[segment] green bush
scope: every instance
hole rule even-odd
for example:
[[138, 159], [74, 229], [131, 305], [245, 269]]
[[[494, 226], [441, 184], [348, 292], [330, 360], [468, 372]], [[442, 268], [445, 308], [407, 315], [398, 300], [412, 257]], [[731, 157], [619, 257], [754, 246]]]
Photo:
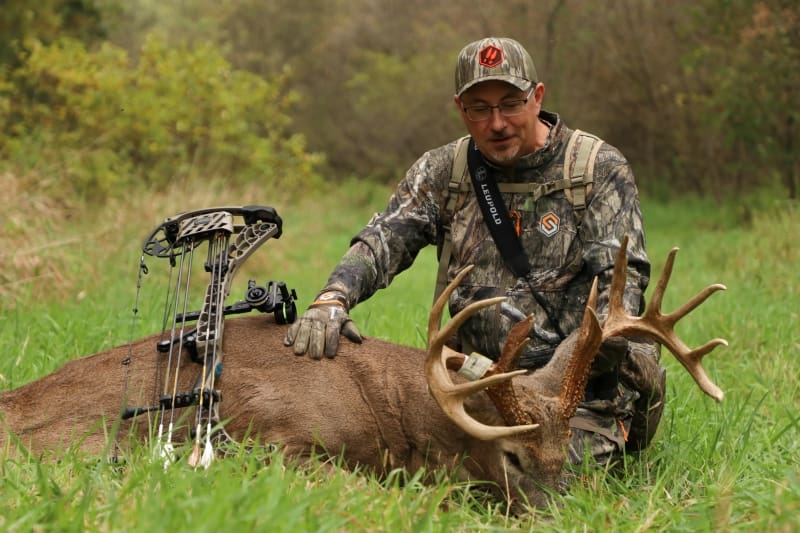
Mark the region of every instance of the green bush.
[[207, 44], [196, 47], [169, 47], [159, 39], [148, 37], [135, 63], [124, 50], [107, 43], [92, 52], [77, 40], [63, 39], [49, 46], [35, 45], [22, 65], [11, 73], [11, 81], [0, 87], [0, 119], [5, 125], [5, 134], [0, 139], [0, 156], [23, 174], [36, 174], [43, 184], [56, 184], [57, 190], [95, 199], [120, 192], [133, 185], [159, 188], [176, 179], [197, 178], [221, 178], [243, 183], [257, 180], [271, 186], [284, 187], [314, 179], [321, 156], [307, 152], [303, 136], [291, 132], [292, 121], [289, 113], [296, 97], [286, 89], [286, 72], [269, 80], [232, 68], [215, 45]]

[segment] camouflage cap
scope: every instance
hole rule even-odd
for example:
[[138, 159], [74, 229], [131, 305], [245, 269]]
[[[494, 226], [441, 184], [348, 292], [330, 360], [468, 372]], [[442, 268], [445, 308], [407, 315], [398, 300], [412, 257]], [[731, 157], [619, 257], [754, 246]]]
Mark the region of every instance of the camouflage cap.
[[511, 84], [523, 91], [529, 89], [531, 85], [539, 82], [532, 58], [522, 45], [513, 39], [501, 37], [488, 37], [468, 44], [462, 49], [458, 58], [455, 73], [455, 82], [456, 96], [461, 96], [467, 89], [480, 82], [491, 80], [500, 80]]

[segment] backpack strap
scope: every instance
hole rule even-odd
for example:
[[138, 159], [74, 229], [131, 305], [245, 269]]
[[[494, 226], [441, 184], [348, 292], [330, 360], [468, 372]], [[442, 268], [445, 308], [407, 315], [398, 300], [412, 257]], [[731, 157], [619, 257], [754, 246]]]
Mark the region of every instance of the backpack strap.
[[570, 137], [565, 152], [565, 159], [562, 179], [546, 183], [498, 183], [501, 193], [521, 193], [530, 195], [533, 202], [556, 191], [564, 190], [566, 196], [578, 213], [580, 219], [581, 211], [586, 208], [588, 197], [592, 189], [594, 164], [598, 153], [603, 141], [598, 137], [579, 130], [574, 130]]
[[579, 225], [582, 218], [582, 213], [587, 205], [587, 200], [593, 185], [593, 171], [596, 158], [603, 141], [598, 137], [580, 130], [575, 129], [571, 135], [565, 151], [565, 159], [563, 169], [563, 178], [558, 182], [565, 182], [564, 192], [576, 211], [576, 217]]
[[452, 252], [451, 222], [458, 205], [463, 205], [463, 201], [470, 189], [469, 175], [467, 163], [467, 148], [469, 144], [469, 136], [465, 136], [457, 140], [455, 152], [446, 198], [443, 203], [442, 224], [443, 237], [441, 250], [439, 256], [439, 263], [433, 301], [435, 302], [443, 291], [447, 284], [447, 274]]

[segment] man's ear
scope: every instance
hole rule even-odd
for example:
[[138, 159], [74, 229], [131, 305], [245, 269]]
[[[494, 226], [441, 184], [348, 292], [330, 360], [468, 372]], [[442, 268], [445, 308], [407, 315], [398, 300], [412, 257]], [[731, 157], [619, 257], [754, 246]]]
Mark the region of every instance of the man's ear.
[[543, 100], [546, 91], [544, 83], [539, 82], [534, 90], [533, 96], [537, 103], [541, 104]]
[[453, 98], [454, 103], [464, 124], [467, 125], [468, 121], [464, 112], [462, 103], [460, 99], [457, 95], [454, 95]]

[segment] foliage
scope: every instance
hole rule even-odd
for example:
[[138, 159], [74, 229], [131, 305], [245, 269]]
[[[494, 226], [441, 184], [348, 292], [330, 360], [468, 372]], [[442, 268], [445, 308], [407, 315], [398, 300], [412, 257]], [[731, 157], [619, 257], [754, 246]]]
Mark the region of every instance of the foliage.
[[[797, 118], [797, 74], [800, 70], [800, 6], [787, 0], [716, 0], [669, 2], [630, 0], [597, 3], [568, 0], [544, 0], [533, 5], [520, 0], [491, 4], [462, 0], [444, 3], [355, 0], [348, 2], [313, 2], [305, 12], [294, 9], [291, 0], [230, 2], [208, 6], [206, 0], [196, 0], [157, 24], [175, 27], [188, 11], [216, 14], [218, 22], [211, 33], [231, 51], [228, 56], [234, 64], [266, 76], [291, 64], [293, 86], [302, 96], [296, 111], [297, 126], [305, 133], [312, 148], [327, 153], [333, 174], [367, 176], [393, 183], [422, 152], [453, 139], [464, 131], [451, 105], [453, 60], [464, 43], [488, 34], [510, 35], [527, 45], [548, 88], [545, 107], [560, 113], [570, 126], [591, 130], [621, 149], [632, 162], [643, 189], [664, 198], [688, 192], [719, 198], [778, 184], [789, 197], [798, 197]], [[181, 26], [181, 38], [192, 38], [192, 28]], [[207, 17], [197, 32], [209, 33]]]
[[[796, 3], [782, 0], [750, 0], [709, 6], [697, 10], [695, 22], [702, 35], [684, 65], [699, 82], [687, 90], [686, 99], [697, 104], [699, 119], [706, 127], [705, 134], [719, 142], [718, 150], [723, 154], [709, 170], [708, 180], [713, 187], [727, 187], [733, 180], [733, 187], [740, 190], [744, 184], [761, 184], [778, 174], [790, 198], [800, 198], [800, 159], [796, 156], [800, 146], [800, 94], [797, 90], [796, 74], [800, 63], [800, 9]], [[709, 29], [707, 19], [714, 19], [720, 22]]]
[[[288, 64], [293, 68], [292, 84], [301, 95], [296, 114], [298, 127], [305, 131], [313, 149], [325, 152], [333, 174], [344, 176], [366, 176], [382, 182], [396, 181], [433, 138], [444, 142], [459, 130], [452, 116], [450, 57], [457, 52], [455, 30], [441, 15], [446, 6], [416, 0], [404, 3], [380, 2], [333, 2], [316, 0], [306, 3], [308, 10], [295, 10], [290, 0], [267, 2], [249, 0], [235, 4], [221, 14], [221, 38], [236, 51], [229, 56], [235, 64], [266, 76]], [[430, 120], [444, 115], [445, 120]]]
[[[38, 0], [33, 3], [26, 0], [4, 0], [0, 12], [0, 69], [3, 65], [18, 66], [21, 57], [36, 43], [50, 43], [65, 35], [89, 43], [105, 38], [106, 34], [101, 10], [94, 0]], [[109, 14], [113, 13], [113, 3], [107, 0], [105, 8]]]
[[63, 193], [97, 198], [132, 187], [162, 188], [169, 182], [195, 176], [206, 178], [219, 177], [241, 182], [260, 181], [271, 186], [286, 187], [297, 184], [299, 175], [312, 184], [320, 157], [306, 152], [303, 136], [291, 132], [290, 110], [296, 97], [285, 89], [285, 76], [276, 74], [268, 80], [231, 67], [214, 44], [209, 43], [192, 47], [169, 47], [155, 36], [145, 41], [135, 66], [125, 51], [106, 42], [93, 52], [77, 41], [64, 38], [49, 46], [35, 44], [24, 64], [12, 73], [12, 83], [6, 85], [0, 116], [5, 120], [5, 134], [0, 142], [0, 152], [19, 172], [38, 175], [41, 182]]
[[[569, 126], [592, 131], [621, 149], [633, 166], [643, 191], [664, 199], [690, 192], [720, 199], [768, 186], [782, 196], [799, 197], [800, 177], [797, 74], [800, 70], [800, 4], [785, 0], [716, 0], [665, 2], [630, 0], [597, 3], [572, 0], [509, 1], [491, 4], [467, 0], [433, 3], [422, 0], [306, 1], [301, 10], [290, 0], [190, 0], [178, 3], [141, 0], [103, 2], [46, 0], [30, 8], [12, 0], [0, 16], [0, 27], [9, 30], [0, 55], [20, 50], [19, 63], [65, 35], [79, 38], [99, 62], [103, 34], [108, 36], [107, 44], [124, 49], [132, 66], [157, 34], [161, 49], [179, 57], [214, 48], [203, 68], [189, 61], [158, 70], [161, 88], [185, 83], [192, 75], [216, 75], [214, 63], [242, 78], [246, 72], [267, 81], [268, 102], [245, 114], [279, 124], [290, 156], [255, 159], [268, 161], [303, 159], [306, 150], [320, 154], [305, 165], [315, 168], [324, 153], [327, 174], [336, 180], [359, 175], [382, 183], [395, 182], [424, 151], [462, 135], [463, 127], [452, 104], [453, 60], [464, 43], [489, 34], [514, 36], [532, 51], [540, 77], [547, 87], [545, 107], [560, 114]], [[239, 173], [243, 161], [251, 157], [235, 134], [185, 139], [195, 134], [193, 127], [178, 133], [176, 143], [154, 155], [138, 136], [151, 133], [156, 143], [172, 138], [179, 124], [207, 121], [216, 107], [205, 101], [195, 114], [196, 94], [184, 98], [173, 86], [162, 95], [131, 95], [131, 85], [126, 92], [105, 96], [106, 101], [146, 100], [144, 132], [132, 132], [130, 145], [99, 145], [107, 133], [87, 135], [79, 147], [52, 147], [64, 137], [31, 123], [26, 137], [14, 139], [15, 151], [1, 150], [0, 158], [22, 158], [21, 169], [37, 168], [43, 175], [64, 167], [67, 177], [79, 171], [85, 189], [100, 188], [122, 172], [140, 172], [138, 179], [151, 184], [154, 173], [180, 177], [207, 165], [210, 172]], [[44, 104], [32, 96], [10, 98], [7, 75], [0, 84], [0, 116], [7, 117], [10, 107]], [[127, 123], [131, 117], [89, 105], [80, 114], [97, 114], [97, 122]], [[150, 160], [155, 170], [138, 170], [139, 157], [162, 157], [162, 162], [179, 153], [174, 170]], [[60, 84], [66, 71], [85, 67], [87, 62], [61, 56]], [[250, 126], [247, 135], [275, 134], [272, 128]], [[274, 115], [292, 116], [289, 127]], [[198, 91], [214, 84], [195, 83]], [[163, 131], [147, 129], [154, 121]], [[11, 47], [13, 43], [26, 43], [23, 49]]]

